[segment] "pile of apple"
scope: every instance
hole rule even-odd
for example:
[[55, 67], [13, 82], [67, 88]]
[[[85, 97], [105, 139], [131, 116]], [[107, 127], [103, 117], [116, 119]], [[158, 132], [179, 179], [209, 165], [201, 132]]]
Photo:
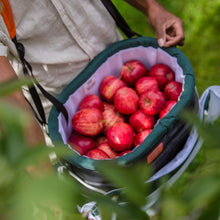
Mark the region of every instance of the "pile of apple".
[[99, 95], [91, 94], [83, 98], [79, 104], [78, 108], [72, 119], [72, 124], [73, 130], [69, 140], [69, 145], [81, 155], [84, 155], [92, 159], [102, 160], [107, 159], [113, 159], [130, 152], [136, 147], [142, 143], [145, 138], [149, 135], [158, 119], [160, 119], [165, 116], [176, 103], [182, 91], [182, 84], [176, 81], [174, 71], [168, 66], [162, 63], [156, 64], [147, 70], [143, 63], [137, 60], [132, 60], [123, 64], [119, 78], [113, 75], [109, 75], [102, 80], [99, 86]]

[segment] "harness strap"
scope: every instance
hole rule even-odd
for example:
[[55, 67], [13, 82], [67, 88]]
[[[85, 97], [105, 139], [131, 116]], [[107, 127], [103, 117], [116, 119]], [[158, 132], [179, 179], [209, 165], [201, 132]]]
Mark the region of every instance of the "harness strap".
[[137, 33], [132, 30], [131, 29], [127, 23], [119, 12], [115, 6], [112, 2], [111, 0], [101, 0], [103, 4], [111, 15], [115, 21], [117, 25], [129, 39], [130, 38], [137, 36], [136, 37], [142, 36], [141, 35]]
[[[32, 110], [36, 118], [41, 125], [43, 125], [47, 124], [46, 121], [45, 113], [38, 93], [34, 85], [32, 85], [28, 87], [30, 94], [36, 108], [37, 108], [37, 112], [35, 110], [29, 101], [28, 102], [31, 107]], [[31, 67], [24, 58], [24, 54], [25, 54], [24, 48], [22, 44], [17, 42], [16, 35], [12, 40], [14, 43], [18, 52], [22, 64], [23, 70], [23, 72], [25, 76], [30, 76], [29, 71], [32, 73], [32, 69]], [[25, 99], [27, 100], [26, 97]], [[37, 113], [38, 112], [38, 115]]]
[[8, 0], [0, 0], [0, 8], [1, 14], [3, 18], [5, 24], [9, 33], [11, 39], [13, 39], [14, 38], [16, 34], [16, 30], [14, 22], [13, 16]]

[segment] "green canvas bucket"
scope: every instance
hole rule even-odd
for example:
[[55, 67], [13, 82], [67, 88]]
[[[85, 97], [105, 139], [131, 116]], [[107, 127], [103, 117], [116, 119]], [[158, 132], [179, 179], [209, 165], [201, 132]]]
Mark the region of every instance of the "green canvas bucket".
[[[157, 122], [152, 131], [140, 146], [136, 147], [132, 152], [120, 157], [113, 159], [119, 164], [124, 165], [131, 164], [147, 156], [161, 141], [163, 137], [173, 130], [179, 121], [179, 115], [182, 110], [188, 108], [194, 102], [195, 96], [195, 79], [193, 69], [187, 57], [176, 47], [164, 48], [159, 48], [156, 38], [144, 37], [138, 37], [124, 40], [114, 43], [95, 57], [88, 65], [61, 93], [57, 99], [62, 103], [63, 103], [68, 113], [69, 121], [67, 123], [63, 115], [53, 106], [50, 113], [48, 123], [49, 135], [56, 149], [57, 143], [62, 143], [64, 148], [65, 146], [69, 152], [67, 157], [60, 159], [68, 163], [69, 167], [82, 176], [83, 179], [89, 178], [91, 173], [92, 179], [94, 179], [97, 173], [98, 160], [91, 159], [85, 156], [81, 156], [72, 149], [68, 144], [68, 139], [72, 131], [72, 125], [71, 120], [77, 109], [78, 105], [82, 98], [89, 94], [98, 94], [99, 86], [103, 78], [110, 74], [119, 76], [122, 64], [129, 60], [135, 59], [141, 61], [146, 67], [148, 69], [156, 63], [164, 63], [171, 67], [175, 73], [175, 80], [183, 84], [183, 90], [177, 103], [166, 116], [159, 120]], [[94, 182], [99, 180], [95, 179]]]

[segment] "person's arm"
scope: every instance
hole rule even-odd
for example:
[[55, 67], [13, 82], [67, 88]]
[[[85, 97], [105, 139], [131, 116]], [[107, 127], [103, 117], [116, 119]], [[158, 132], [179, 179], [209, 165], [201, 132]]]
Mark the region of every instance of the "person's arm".
[[[43, 134], [41, 129], [39, 125], [34, 117], [32, 113], [32, 111], [29, 105], [26, 101], [21, 91], [17, 91], [12, 94], [6, 97], [5, 100], [13, 104], [26, 111], [31, 114], [30, 115], [31, 119], [29, 124], [27, 126], [27, 130], [26, 128], [25, 134], [27, 141], [30, 144], [35, 144], [42, 143], [44, 140]], [[0, 84], [9, 80], [16, 79], [17, 77], [15, 72], [8, 60], [5, 56], [0, 56]]]
[[167, 10], [160, 4], [155, 0], [124, 0], [128, 3], [144, 13], [148, 20], [148, 21], [156, 31], [156, 35], [158, 42], [158, 43], [162, 48], [162, 46], [167, 47], [171, 46], [180, 45], [180, 46], [184, 45], [184, 31], [183, 24], [182, 20]]

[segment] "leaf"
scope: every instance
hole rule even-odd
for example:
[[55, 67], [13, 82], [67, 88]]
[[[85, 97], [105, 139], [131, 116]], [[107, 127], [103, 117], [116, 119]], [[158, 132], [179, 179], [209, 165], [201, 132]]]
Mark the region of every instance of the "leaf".
[[201, 210], [200, 215], [198, 219], [199, 220], [216, 219], [216, 220], [220, 218], [220, 212], [219, 214], [220, 206], [220, 198], [219, 194], [220, 196], [219, 192], [217, 195], [216, 193], [216, 197], [213, 197], [212, 201], [205, 207], [202, 209]]
[[0, 115], [1, 127], [0, 131], [2, 135], [0, 137], [2, 144], [0, 147], [0, 150], [1, 154], [7, 157], [11, 164], [16, 163], [19, 161], [20, 157], [24, 152], [25, 145], [23, 122], [24, 124], [27, 119], [27, 117], [21, 112], [13, 110], [11, 106], [0, 102]]
[[3, 122], [6, 126], [8, 123], [13, 124], [17, 124], [21, 126], [22, 128], [27, 123], [29, 118], [27, 113], [13, 105], [5, 102], [1, 100], [0, 101], [0, 115], [1, 125]]
[[192, 126], [196, 126], [197, 131], [207, 145], [213, 148], [214, 147], [218, 147], [220, 142], [220, 125], [217, 123], [207, 123], [209, 122], [204, 123], [199, 119], [198, 115], [192, 112], [188, 111], [184, 111], [182, 114], [183, 119]]
[[102, 196], [96, 195], [94, 198], [97, 203], [97, 206], [100, 214], [103, 220], [110, 220], [112, 219], [112, 215], [116, 214], [118, 220], [125, 220], [123, 219], [130, 220], [146, 220], [150, 218], [148, 216], [141, 208], [129, 203], [120, 203], [117, 201], [108, 196]]
[[[74, 214], [79, 214], [77, 209], [77, 205], [81, 203], [85, 200], [81, 192], [81, 185], [77, 182], [67, 177], [63, 180], [59, 179], [54, 175], [46, 175], [46, 176], [34, 178], [29, 178], [24, 176], [20, 179], [19, 183], [19, 187], [17, 193], [13, 195], [14, 201], [16, 205], [14, 210], [17, 214], [15, 219], [18, 220], [29, 219], [33, 219], [34, 214], [39, 213], [38, 217], [42, 215], [52, 220], [54, 216], [54, 210], [58, 210], [58, 213], [63, 214], [66, 216], [70, 216]], [[38, 219], [43, 219], [39, 217]]]
[[181, 219], [182, 215], [183, 217], [187, 209], [186, 208], [186, 204], [177, 197], [178, 196], [167, 194], [169, 193], [165, 193], [165, 195], [161, 198], [163, 199], [162, 201], [160, 213], [160, 217], [159, 219], [163, 220], [167, 219], [168, 220], [172, 220]]
[[24, 78], [20, 79], [13, 79], [6, 82], [0, 84], [0, 98], [4, 97], [19, 89], [24, 85], [31, 85], [33, 84], [33, 80], [30, 78]]
[[219, 176], [215, 176], [212, 174], [206, 174], [199, 177], [198, 175], [197, 178], [186, 190], [184, 194], [184, 198], [185, 198], [187, 202], [189, 202], [195, 206], [199, 204], [201, 206], [205, 206], [214, 196], [215, 198], [215, 195], [220, 193], [220, 191], [219, 184], [220, 186]]
[[146, 201], [146, 196], [148, 195], [149, 191], [148, 186], [145, 182], [147, 181], [150, 176], [150, 169], [148, 165], [143, 163], [133, 165], [128, 167], [124, 167], [113, 163], [100, 163], [98, 167], [98, 168], [101, 172], [101, 174], [105, 177], [117, 188], [123, 188], [122, 193], [123, 191], [122, 196], [126, 197], [130, 202], [135, 204], [140, 207], [140, 206], [145, 205]]

